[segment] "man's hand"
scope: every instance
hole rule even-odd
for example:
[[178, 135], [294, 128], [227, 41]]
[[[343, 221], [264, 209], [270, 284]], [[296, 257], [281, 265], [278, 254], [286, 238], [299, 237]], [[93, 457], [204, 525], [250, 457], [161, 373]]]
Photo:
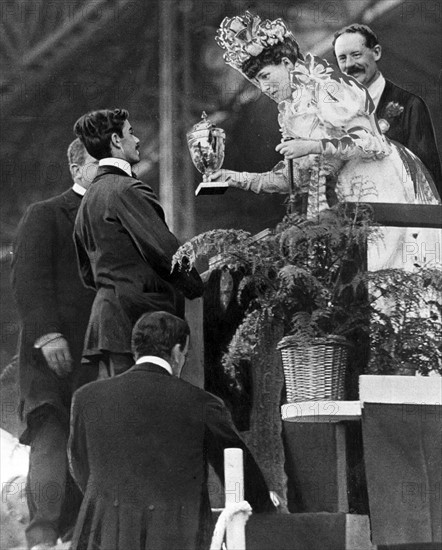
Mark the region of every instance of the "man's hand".
[[270, 498], [275, 507], [277, 513], [289, 513], [286, 502], [274, 491], [270, 491]]
[[275, 150], [284, 156], [288, 159], [293, 159], [297, 158], [302, 157], [309, 154], [317, 154], [321, 153], [321, 145], [319, 141], [300, 139], [292, 139], [294, 140], [282, 141], [276, 146]]
[[68, 343], [64, 337], [60, 336], [52, 340], [40, 348], [50, 369], [54, 371], [59, 377], [65, 377], [71, 372], [73, 364], [72, 356], [71, 356]]

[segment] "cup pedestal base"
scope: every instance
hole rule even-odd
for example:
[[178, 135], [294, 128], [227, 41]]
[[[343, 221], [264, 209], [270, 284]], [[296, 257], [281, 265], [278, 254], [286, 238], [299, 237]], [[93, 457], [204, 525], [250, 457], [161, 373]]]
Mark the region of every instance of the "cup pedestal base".
[[195, 192], [195, 196], [206, 195], [215, 195], [224, 194], [229, 187], [228, 183], [223, 181], [202, 181], [198, 186]]

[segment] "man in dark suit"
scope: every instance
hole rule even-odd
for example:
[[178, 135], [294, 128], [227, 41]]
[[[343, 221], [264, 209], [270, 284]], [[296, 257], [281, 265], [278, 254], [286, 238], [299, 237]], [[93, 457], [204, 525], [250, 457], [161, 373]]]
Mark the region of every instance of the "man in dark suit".
[[49, 547], [73, 528], [82, 498], [69, 475], [66, 452], [71, 398], [73, 392], [79, 385], [94, 378], [94, 372], [81, 370], [81, 359], [84, 337], [95, 293], [83, 286], [79, 276], [73, 239], [74, 220], [83, 196], [97, 169], [97, 161], [89, 155], [77, 138], [68, 148], [68, 158], [74, 186], [58, 196], [31, 205], [21, 221], [16, 238], [12, 263], [12, 284], [20, 318], [19, 366], [20, 376], [21, 414], [28, 427], [19, 440], [31, 446], [27, 493], [31, 521], [26, 532], [29, 547]]
[[133, 330], [133, 351], [136, 363], [130, 370], [120, 376], [98, 381], [83, 387], [74, 395], [69, 450], [72, 473], [85, 495], [72, 542], [72, 550], [139, 550], [147, 548], [158, 550], [200, 550], [208, 548], [213, 528], [207, 486], [207, 460], [211, 462], [219, 475], [223, 478], [223, 450], [234, 446], [244, 450], [245, 498], [257, 512], [274, 511], [269, 492], [258, 466], [238, 434], [222, 401], [205, 391], [179, 379], [189, 348], [189, 327], [185, 321], [166, 312], [155, 312], [141, 316]]
[[89, 153], [99, 160], [98, 173], [79, 210], [75, 226], [75, 239], [82, 277], [85, 284], [97, 290], [85, 341], [84, 360], [100, 364], [100, 371], [112, 375], [124, 372], [134, 363], [131, 353], [131, 331], [137, 319], [145, 312], [164, 310], [183, 316], [184, 303], [183, 294], [191, 299], [202, 295], [203, 285], [195, 269], [190, 273], [176, 269], [171, 273], [171, 260], [179, 245], [177, 239], [169, 230], [166, 224], [163, 210], [151, 187], [138, 180], [131, 167], [139, 161], [139, 140], [134, 134], [125, 110], [116, 109], [91, 112], [81, 117], [74, 126], [75, 133], [81, 139]]
[[376, 114], [382, 130], [390, 139], [398, 142], [408, 148], [420, 159], [431, 174], [440, 197], [442, 197], [442, 178], [441, 165], [433, 126], [428, 108], [424, 101], [418, 96], [403, 89], [383, 77], [378, 68], [377, 63], [381, 58], [382, 49], [374, 32], [367, 25], [353, 24], [335, 32], [333, 44], [335, 56], [341, 71], [354, 77], [360, 82], [366, 86], [376, 106]]

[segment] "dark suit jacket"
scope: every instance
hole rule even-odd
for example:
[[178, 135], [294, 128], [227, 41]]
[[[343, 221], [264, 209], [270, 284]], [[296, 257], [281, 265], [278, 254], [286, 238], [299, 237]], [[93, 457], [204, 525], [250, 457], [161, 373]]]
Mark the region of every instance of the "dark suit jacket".
[[219, 475], [223, 477], [223, 449], [230, 447], [243, 448], [245, 455], [245, 496], [256, 512], [274, 510], [265, 481], [255, 461], [238, 434], [222, 401], [211, 394], [171, 375], [161, 367], [148, 362], [136, 366], [120, 376], [86, 385], [74, 395], [69, 452], [72, 473], [85, 495], [73, 539], [72, 550], [120, 549], [191, 550], [206, 548], [212, 534], [211, 514], [207, 486], [207, 460], [211, 462]]
[[183, 298], [181, 292], [190, 299], [202, 295], [203, 286], [198, 274], [193, 270], [190, 275], [176, 271], [171, 274], [171, 259], [180, 244], [165, 223], [163, 211], [155, 195], [149, 186], [114, 167], [105, 166], [99, 168], [96, 178], [84, 198], [75, 223], [75, 240], [82, 277], [85, 284], [97, 288], [97, 294], [93, 307], [85, 341], [84, 356], [100, 355], [104, 351], [119, 353], [131, 353], [131, 331], [138, 318], [145, 312], [164, 310], [179, 315], [183, 315]]
[[62, 414], [67, 416], [69, 412], [73, 378], [60, 379], [48, 367], [41, 353], [33, 348], [35, 341], [40, 337], [51, 332], [61, 332], [68, 341], [76, 368], [80, 363], [84, 337], [95, 293], [85, 288], [80, 279], [77, 264], [73, 236], [74, 221], [82, 198], [70, 189], [61, 195], [34, 204], [29, 207], [20, 223], [15, 243], [12, 264], [12, 285], [19, 313], [21, 326], [19, 350], [20, 385], [22, 404], [24, 415], [47, 403], [56, 406]]
[[[389, 138], [400, 143], [409, 149], [421, 160], [432, 176], [440, 197], [442, 197], [442, 178], [441, 165], [433, 126], [428, 108], [422, 99], [418, 96], [409, 92], [386, 80], [386, 84], [375, 113], [379, 119], [385, 119], [391, 125], [386, 134]], [[388, 117], [387, 106], [390, 102], [394, 102], [404, 107], [403, 111], [399, 116]]]

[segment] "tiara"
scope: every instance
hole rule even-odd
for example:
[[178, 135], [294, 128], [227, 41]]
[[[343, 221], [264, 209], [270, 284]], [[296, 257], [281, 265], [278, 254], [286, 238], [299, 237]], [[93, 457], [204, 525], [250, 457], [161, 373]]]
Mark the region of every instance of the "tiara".
[[225, 17], [221, 23], [220, 27], [217, 32], [215, 39], [219, 46], [227, 51], [223, 57], [227, 64], [240, 71], [243, 63], [249, 58], [258, 56], [265, 48], [270, 47], [288, 38], [296, 43], [295, 39], [292, 33], [287, 29], [286, 25], [282, 19], [278, 19], [271, 21], [267, 19], [262, 22], [260, 16], [255, 16], [248, 11], [243, 15], [231, 18]]

